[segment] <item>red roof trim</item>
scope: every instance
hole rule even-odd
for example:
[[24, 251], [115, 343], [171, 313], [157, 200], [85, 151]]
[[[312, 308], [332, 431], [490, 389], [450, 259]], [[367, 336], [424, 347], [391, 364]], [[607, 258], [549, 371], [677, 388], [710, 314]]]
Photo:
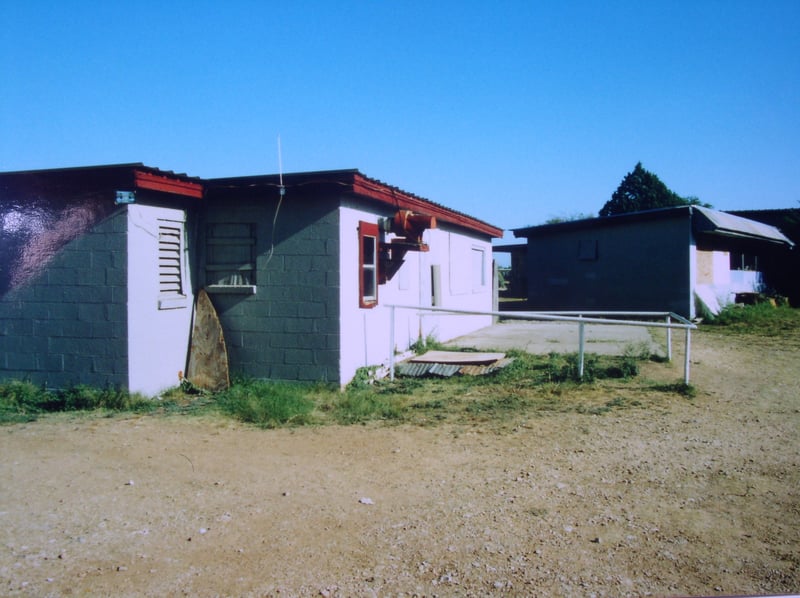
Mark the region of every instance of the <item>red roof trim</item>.
[[493, 237], [502, 237], [504, 233], [501, 229], [477, 219], [408, 193], [387, 185], [356, 172], [353, 176], [353, 192], [359, 195], [373, 199], [392, 206], [398, 209], [406, 209], [436, 217], [440, 221], [451, 223]]
[[137, 188], [176, 194], [199, 199], [203, 197], [203, 187], [202, 183], [173, 178], [166, 176], [139, 170], [134, 170], [134, 180]]

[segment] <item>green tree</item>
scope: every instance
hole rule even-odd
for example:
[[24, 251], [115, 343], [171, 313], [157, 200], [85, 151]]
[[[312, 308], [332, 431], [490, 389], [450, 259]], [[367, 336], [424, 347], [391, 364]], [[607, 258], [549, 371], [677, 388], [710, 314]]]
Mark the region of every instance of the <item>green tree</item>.
[[603, 217], [623, 213], [686, 205], [700, 205], [706, 207], [712, 207], [708, 204], [704, 204], [696, 197], [682, 197], [667, 187], [655, 174], [644, 169], [639, 161], [633, 171], [626, 175], [610, 199], [599, 211], [599, 216]]
[[575, 213], [571, 213], [557, 216], [553, 216], [549, 218], [545, 221], [545, 224], [554, 224], [573, 221], [580, 220], [595, 218], [594, 214], [588, 213], [582, 213], [579, 212]]

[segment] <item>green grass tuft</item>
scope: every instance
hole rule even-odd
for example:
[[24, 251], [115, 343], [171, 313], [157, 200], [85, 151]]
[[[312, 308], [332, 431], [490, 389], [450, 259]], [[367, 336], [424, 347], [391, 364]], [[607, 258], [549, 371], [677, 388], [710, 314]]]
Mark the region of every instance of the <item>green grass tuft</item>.
[[706, 329], [713, 329], [736, 333], [752, 333], [770, 336], [777, 336], [797, 329], [800, 325], [800, 310], [783, 305], [777, 307], [768, 302], [764, 302], [751, 305], [733, 304], [726, 307], [716, 316], [710, 317], [704, 321]]
[[11, 380], [0, 383], [0, 423], [16, 423], [35, 420], [47, 413], [98, 410], [143, 412], [155, 409], [158, 405], [153, 401], [135, 393], [131, 394], [124, 390], [107, 388], [101, 389], [83, 385], [77, 385], [64, 390], [48, 390], [26, 381]]
[[30, 382], [24, 381], [11, 380], [0, 383], [0, 423], [18, 423], [34, 421], [45, 411], [45, 406], [51, 399], [50, 394]]
[[315, 407], [315, 401], [309, 396], [311, 387], [307, 385], [256, 380], [239, 380], [227, 390], [216, 394], [216, 404], [222, 412], [240, 421], [266, 428], [272, 428], [287, 424], [300, 425], [312, 422], [311, 414]]
[[409, 347], [415, 354], [420, 355], [430, 351], [439, 350], [443, 350], [447, 348], [447, 346], [437, 340], [433, 333], [424, 338], [420, 337], [413, 343]]
[[395, 393], [382, 393], [378, 387], [382, 386], [377, 384], [378, 388], [361, 390], [350, 390], [343, 393], [333, 399], [330, 409], [331, 416], [337, 423], [344, 424], [362, 423], [372, 420], [399, 420], [403, 419], [406, 408], [405, 402], [402, 396]]

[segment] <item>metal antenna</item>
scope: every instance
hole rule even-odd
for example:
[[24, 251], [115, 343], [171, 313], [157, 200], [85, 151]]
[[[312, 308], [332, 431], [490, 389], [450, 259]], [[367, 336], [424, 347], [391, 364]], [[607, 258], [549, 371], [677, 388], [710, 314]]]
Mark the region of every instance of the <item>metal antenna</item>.
[[282, 162], [281, 139], [279, 134], [277, 140], [278, 154], [279, 176], [279, 191], [281, 196], [285, 195], [285, 188], [283, 184], [282, 169]]
[[280, 134], [277, 138], [278, 154], [279, 176], [279, 198], [273, 218], [272, 225], [270, 247], [265, 265], [268, 265], [273, 257], [275, 245], [275, 233], [278, 216], [282, 202], [286, 193], [286, 189], [283, 183], [282, 162], [282, 156]]

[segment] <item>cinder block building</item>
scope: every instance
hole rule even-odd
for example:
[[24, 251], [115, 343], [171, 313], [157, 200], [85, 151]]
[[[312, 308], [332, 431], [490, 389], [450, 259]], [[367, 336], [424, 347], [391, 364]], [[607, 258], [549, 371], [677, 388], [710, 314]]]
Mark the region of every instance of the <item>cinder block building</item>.
[[0, 173], [0, 377], [28, 379], [57, 389], [76, 384], [109, 385], [153, 395], [177, 383], [189, 360], [196, 298], [201, 289], [208, 293], [222, 327], [231, 371], [259, 378], [347, 383], [360, 367], [379, 365], [423, 336], [447, 340], [490, 324], [490, 316], [423, 314], [413, 310], [399, 310], [390, 334], [388, 306], [396, 304], [488, 311], [493, 307], [491, 239], [503, 235], [495, 226], [350, 170], [214, 179], [201, 179], [137, 164]]

